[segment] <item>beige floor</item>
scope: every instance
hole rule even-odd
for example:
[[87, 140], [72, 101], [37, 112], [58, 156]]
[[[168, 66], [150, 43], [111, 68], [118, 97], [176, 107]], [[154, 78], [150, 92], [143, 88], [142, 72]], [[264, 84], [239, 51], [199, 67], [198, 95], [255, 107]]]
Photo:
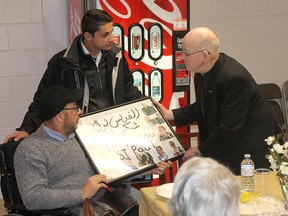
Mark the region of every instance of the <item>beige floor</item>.
[[4, 208], [4, 203], [3, 199], [0, 199], [0, 215], [4, 215], [8, 213], [7, 212], [6, 208]]

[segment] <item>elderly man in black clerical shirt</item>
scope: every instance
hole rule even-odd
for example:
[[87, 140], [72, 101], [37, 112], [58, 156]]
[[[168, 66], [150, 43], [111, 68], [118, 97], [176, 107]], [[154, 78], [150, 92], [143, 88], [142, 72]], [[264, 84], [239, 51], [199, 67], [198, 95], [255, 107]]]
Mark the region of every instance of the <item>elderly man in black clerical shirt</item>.
[[186, 69], [194, 73], [194, 80], [196, 100], [194, 103], [182, 108], [172, 110], [168, 110], [162, 105], [155, 100], [155, 103], [162, 111], [168, 120], [174, 120], [177, 127], [189, 124], [196, 121], [199, 127], [200, 139], [199, 147], [191, 148], [184, 154], [183, 161], [200, 154], [206, 157], [211, 157], [231, 168], [235, 174], [240, 174], [240, 164], [245, 154], [250, 153], [256, 167], [264, 167], [269, 168], [269, 163], [265, 156], [268, 152], [268, 149], [264, 139], [276, 133], [276, 123], [270, 110], [258, 87], [256, 82], [246, 68], [233, 58], [223, 53], [219, 52], [219, 40], [215, 33], [210, 29], [205, 27], [198, 27], [188, 32], [183, 39], [182, 56], [186, 66]]

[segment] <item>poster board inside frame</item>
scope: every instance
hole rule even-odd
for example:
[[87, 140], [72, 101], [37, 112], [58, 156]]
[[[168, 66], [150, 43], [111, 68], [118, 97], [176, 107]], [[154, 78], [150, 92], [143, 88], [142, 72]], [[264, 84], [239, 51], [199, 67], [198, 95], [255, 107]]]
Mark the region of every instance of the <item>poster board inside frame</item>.
[[[147, 97], [110, 108], [86, 114], [80, 117], [78, 127], [76, 130], [76, 137], [90, 161], [92, 166], [96, 172], [106, 175], [110, 185], [112, 185], [155, 168], [157, 163], [161, 161], [171, 161], [181, 158], [185, 152], [184, 147], [172, 128], [160, 111], [153, 103], [151, 97]], [[162, 155], [161, 149], [164, 153]]]

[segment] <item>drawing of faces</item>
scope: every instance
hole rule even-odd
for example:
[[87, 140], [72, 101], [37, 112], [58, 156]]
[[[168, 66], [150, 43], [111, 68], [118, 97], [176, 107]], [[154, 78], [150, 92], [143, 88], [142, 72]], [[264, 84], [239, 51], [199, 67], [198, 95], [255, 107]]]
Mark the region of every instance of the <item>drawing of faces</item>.
[[153, 114], [157, 112], [155, 108], [152, 106], [148, 106], [146, 103], [142, 102], [141, 105], [142, 105], [142, 109], [141, 109], [144, 114], [148, 116]]
[[179, 146], [177, 147], [175, 143], [173, 141], [169, 141], [169, 143], [170, 147], [174, 150], [173, 151], [174, 156], [177, 156], [185, 152], [183, 148]]
[[138, 160], [139, 161], [139, 165], [140, 167], [148, 165], [154, 164], [154, 161], [152, 155], [148, 152], [144, 152], [140, 153], [137, 153], [136, 157]]
[[156, 150], [159, 156], [158, 157], [159, 160], [162, 161], [168, 160], [168, 157], [166, 153], [164, 152], [162, 147], [160, 146], [156, 146]]
[[159, 114], [161, 113], [156, 113], [156, 117], [150, 120], [154, 125], [159, 124], [163, 124], [165, 122], [161, 115]]
[[121, 161], [123, 162], [129, 167], [133, 170], [137, 170], [139, 168], [133, 164], [132, 165], [132, 161], [131, 158], [126, 158], [123, 160]]
[[162, 141], [163, 141], [171, 138], [175, 136], [171, 133], [167, 131], [165, 127], [160, 125], [159, 127], [158, 125], [158, 130], [160, 134], [159, 137], [161, 142]]

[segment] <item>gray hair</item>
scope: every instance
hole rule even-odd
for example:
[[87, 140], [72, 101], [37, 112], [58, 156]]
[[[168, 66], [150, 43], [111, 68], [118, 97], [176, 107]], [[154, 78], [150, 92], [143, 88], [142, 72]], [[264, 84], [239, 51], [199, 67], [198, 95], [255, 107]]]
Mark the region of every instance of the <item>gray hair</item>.
[[239, 208], [240, 186], [236, 178], [229, 169], [212, 159], [208, 158], [195, 157], [190, 159], [183, 164], [176, 175], [174, 184], [172, 197], [169, 204], [169, 208], [173, 216], [217, 216], [239, 216]]

